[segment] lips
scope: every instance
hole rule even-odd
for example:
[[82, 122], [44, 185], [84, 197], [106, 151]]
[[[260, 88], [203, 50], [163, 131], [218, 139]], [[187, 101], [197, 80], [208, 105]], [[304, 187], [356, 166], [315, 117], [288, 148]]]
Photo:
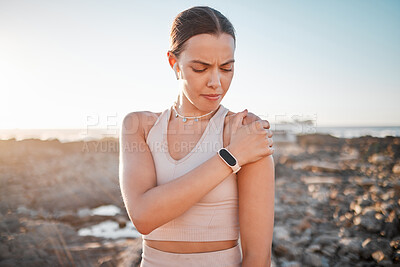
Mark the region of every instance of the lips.
[[213, 101], [215, 101], [221, 98], [219, 97], [222, 95], [218, 94], [210, 94], [208, 95], [202, 95], [203, 97], [207, 99]]

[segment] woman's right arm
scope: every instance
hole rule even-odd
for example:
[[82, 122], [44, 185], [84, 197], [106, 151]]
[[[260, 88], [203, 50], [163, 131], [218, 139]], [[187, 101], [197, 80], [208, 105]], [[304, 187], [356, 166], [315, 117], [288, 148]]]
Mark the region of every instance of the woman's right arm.
[[[189, 172], [165, 184], [157, 185], [155, 168], [151, 152], [145, 140], [143, 127], [142, 123], [145, 115], [141, 112], [134, 112], [127, 115], [123, 121], [120, 138], [120, 183], [123, 199], [129, 216], [138, 231], [143, 234], [148, 234], [160, 226], [174, 219], [182, 214], [196, 203], [232, 173], [232, 169], [225, 164], [217, 154], [205, 162]], [[234, 118], [237, 120], [243, 120], [243, 114]], [[232, 147], [231, 153], [236, 156], [234, 152]], [[241, 165], [242, 159], [237, 158]]]

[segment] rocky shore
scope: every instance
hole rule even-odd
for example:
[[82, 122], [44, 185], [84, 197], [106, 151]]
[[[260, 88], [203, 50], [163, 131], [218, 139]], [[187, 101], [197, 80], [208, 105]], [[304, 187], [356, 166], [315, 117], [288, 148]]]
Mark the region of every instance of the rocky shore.
[[[275, 223], [273, 245], [273, 266], [293, 267], [298, 266], [400, 266], [400, 138], [389, 137], [383, 138], [365, 137], [349, 139], [340, 139], [325, 134], [297, 136], [297, 142], [276, 143], [274, 156], [276, 167]], [[0, 141], [0, 266], [138, 266], [141, 259], [141, 238], [129, 236], [113, 237], [83, 235], [83, 230], [102, 223], [113, 222], [119, 230], [128, 229], [129, 220], [123, 206], [118, 183], [118, 139], [109, 138], [97, 141], [61, 143], [57, 140], [44, 141], [33, 139], [18, 141], [13, 139]], [[119, 208], [114, 214], [97, 214], [92, 210], [106, 205]]]
[[[0, 141], [0, 266], [136, 266], [140, 262], [141, 244], [141, 238], [122, 238], [114, 239], [91, 236], [83, 236], [79, 234], [79, 230], [108, 221], [115, 221], [122, 228], [130, 221], [123, 207], [118, 180], [118, 139], [102, 139], [101, 141], [61, 143], [57, 140], [47, 141], [32, 139], [18, 141], [12, 140]], [[113, 205], [120, 208], [120, 212], [112, 216], [102, 215], [93, 215], [89, 210], [104, 205]]]
[[341, 139], [326, 135], [305, 135], [297, 137], [297, 144], [280, 145], [277, 153], [276, 176], [275, 221], [273, 250], [277, 266], [291, 267], [298, 266], [400, 266], [400, 227], [399, 223], [400, 213], [400, 138], [389, 137], [383, 138], [365, 137], [349, 139]]

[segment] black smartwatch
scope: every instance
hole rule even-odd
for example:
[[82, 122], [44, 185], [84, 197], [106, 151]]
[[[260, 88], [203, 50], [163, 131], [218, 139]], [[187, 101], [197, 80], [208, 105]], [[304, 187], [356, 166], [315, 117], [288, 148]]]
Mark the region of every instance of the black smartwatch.
[[237, 159], [225, 148], [221, 148], [218, 152], [219, 157], [230, 167], [232, 168], [233, 172], [233, 173], [237, 173], [241, 168], [241, 166], [239, 166]]

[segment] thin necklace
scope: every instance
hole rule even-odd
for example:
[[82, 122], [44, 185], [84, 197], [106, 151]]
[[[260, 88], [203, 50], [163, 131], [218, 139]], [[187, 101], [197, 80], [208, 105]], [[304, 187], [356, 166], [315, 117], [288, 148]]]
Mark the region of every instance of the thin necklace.
[[178, 113], [175, 107], [176, 103], [175, 101], [175, 103], [172, 107], [176, 114], [175, 117], [179, 117], [178, 116], [182, 118], [184, 123], [185, 121], [186, 123], [187, 119], [194, 119], [194, 121], [198, 121], [199, 119], [208, 115], [209, 115], [215, 111], [215, 110], [212, 111], [206, 114], [200, 116], [194, 117], [192, 117], [184, 116]]

